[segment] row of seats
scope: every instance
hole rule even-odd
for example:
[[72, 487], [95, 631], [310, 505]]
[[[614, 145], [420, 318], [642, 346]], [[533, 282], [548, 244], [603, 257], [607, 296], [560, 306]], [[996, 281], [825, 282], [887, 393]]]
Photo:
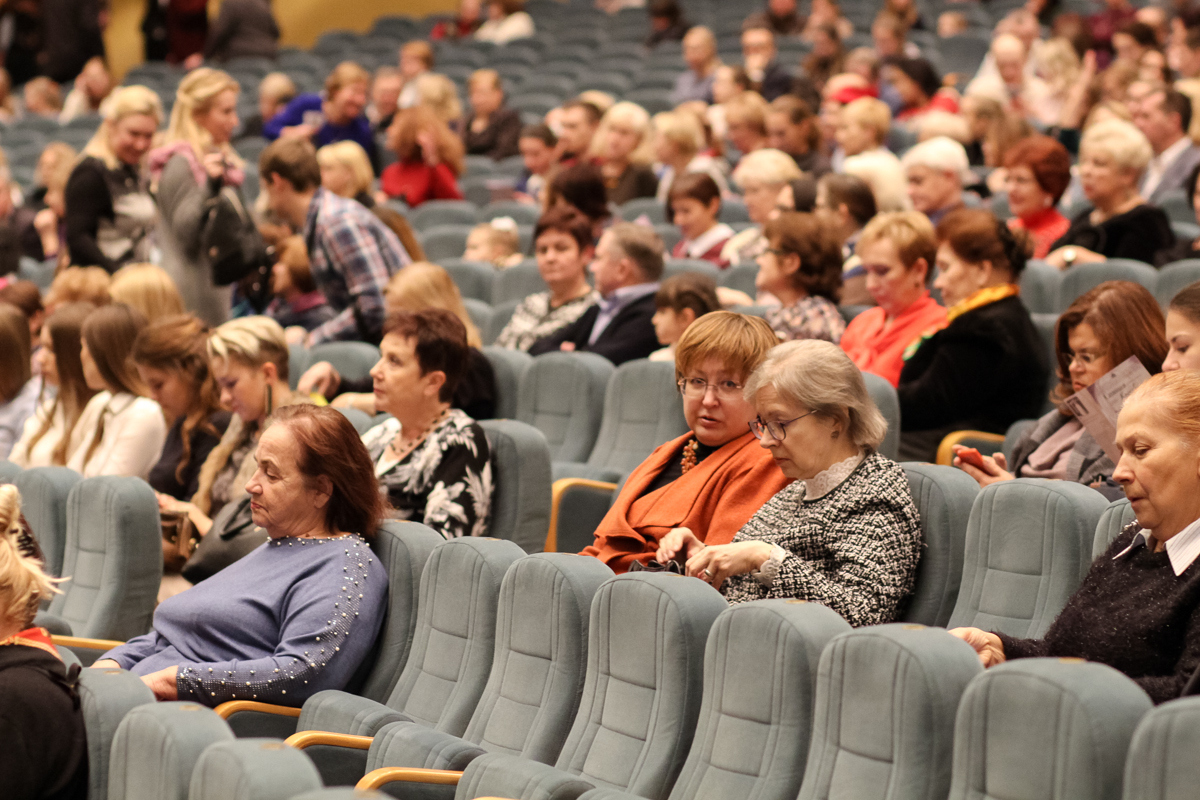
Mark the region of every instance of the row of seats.
[[1022, 301], [1031, 313], [1061, 314], [1077, 298], [1101, 283], [1110, 280], [1130, 281], [1142, 285], [1150, 291], [1164, 308], [1179, 290], [1200, 279], [1200, 259], [1190, 259], [1174, 262], [1158, 269], [1137, 260], [1115, 258], [1103, 262], [1076, 266], [1063, 272], [1039, 260], [1030, 260], [1020, 279]]
[[[468, 200], [430, 200], [411, 210], [398, 201], [391, 201], [395, 208], [405, 214], [414, 228], [419, 232], [440, 225], [470, 225], [491, 220], [499, 216], [511, 216], [520, 224], [534, 225], [542, 212], [538, 206], [512, 201], [488, 202], [481, 206]], [[653, 198], [635, 198], [620, 206], [618, 213], [622, 220], [635, 221], [643, 216], [655, 226], [668, 223], [666, 205]], [[722, 202], [719, 220], [731, 225], [751, 222], [746, 206], [739, 198]], [[471, 157], [479, 160], [469, 162], [468, 174], [472, 174], [472, 167], [486, 176], [507, 172], [506, 162], [492, 162], [485, 157]], [[239, 152], [249, 145], [239, 143]], [[481, 165], [489, 162], [493, 164], [491, 168]]]

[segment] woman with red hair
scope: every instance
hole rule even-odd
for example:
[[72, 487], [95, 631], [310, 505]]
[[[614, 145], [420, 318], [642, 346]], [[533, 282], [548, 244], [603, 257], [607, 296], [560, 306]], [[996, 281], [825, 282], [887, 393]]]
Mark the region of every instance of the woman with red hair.
[[425, 106], [416, 106], [399, 111], [387, 133], [387, 147], [397, 154], [399, 160], [382, 171], [381, 188], [388, 197], [402, 199], [412, 208], [429, 200], [440, 199], [463, 199], [456, 180], [464, 171], [464, 144], [436, 114], [433, 110]]
[[1005, 187], [1012, 216], [1008, 222], [1010, 230], [1026, 230], [1034, 243], [1033, 257], [1040, 259], [1046, 256], [1057, 239], [1064, 235], [1070, 226], [1070, 221], [1058, 211], [1057, 204], [1070, 182], [1070, 157], [1063, 144], [1048, 136], [1036, 135], [1021, 139], [1012, 146], [1004, 160], [1006, 171]]

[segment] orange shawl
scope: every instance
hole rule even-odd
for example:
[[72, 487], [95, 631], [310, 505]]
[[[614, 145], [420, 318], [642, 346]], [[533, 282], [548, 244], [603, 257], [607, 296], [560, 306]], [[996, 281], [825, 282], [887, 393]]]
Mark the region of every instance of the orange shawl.
[[646, 489], [693, 435], [689, 433], [659, 447], [631, 473], [622, 490], [597, 530], [595, 542], [581, 552], [601, 559], [617, 573], [626, 572], [633, 561], [650, 561], [657, 550], [659, 539], [673, 528], [686, 527], [708, 544], [727, 544], [765, 503], [791, 481], [783, 475], [768, 452], [748, 432], [721, 447], [675, 481], [642, 497]]

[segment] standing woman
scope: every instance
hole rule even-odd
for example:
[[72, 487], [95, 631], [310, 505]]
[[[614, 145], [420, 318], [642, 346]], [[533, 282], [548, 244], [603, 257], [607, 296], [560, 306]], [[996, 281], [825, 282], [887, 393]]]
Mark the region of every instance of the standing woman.
[[205, 202], [216, 195], [224, 185], [240, 187], [244, 179], [243, 163], [229, 143], [238, 124], [237, 105], [239, 86], [226, 72], [201, 67], [189, 73], [179, 85], [164, 145], [150, 153], [149, 167], [157, 190], [157, 201], [161, 216], [159, 242], [163, 252], [163, 265], [176, 283], [187, 307], [211, 325], [218, 325], [228, 319], [232, 287], [216, 287], [200, 253], [200, 236]]
[[72, 454], [66, 466], [87, 477], [111, 475], [147, 478], [165, 443], [167, 430], [161, 407], [146, 396], [148, 392], [129, 359], [137, 335], [146, 326], [145, 317], [125, 304], [116, 303], [94, 310], [83, 323], [80, 355], [84, 376], [89, 388], [97, 392], [84, 409], [72, 434]]
[[598, 163], [604, 180], [609, 203], [621, 205], [635, 198], [656, 196], [658, 181], [650, 165], [654, 159], [650, 115], [640, 106], [627, 101], [617, 103], [605, 113], [593, 139], [589, 155]]
[[150, 261], [157, 214], [147, 175], [141, 166], [163, 117], [161, 101], [153, 91], [143, 86], [130, 86], [115, 90], [105, 102], [104, 120], [84, 150], [83, 157], [72, 172], [65, 189], [65, 214], [66, 242], [72, 264], [102, 267], [111, 273], [127, 263]]

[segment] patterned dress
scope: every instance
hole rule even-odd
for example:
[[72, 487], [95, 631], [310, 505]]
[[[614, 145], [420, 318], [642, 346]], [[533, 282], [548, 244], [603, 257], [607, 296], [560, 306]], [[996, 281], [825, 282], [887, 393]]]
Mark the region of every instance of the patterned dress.
[[764, 316], [766, 320], [783, 341], [806, 339], [819, 339], [838, 344], [846, 325], [836, 305], [824, 297], [816, 296], [807, 296], [791, 306], [769, 309]]
[[511, 319], [498, 336], [494, 344], [508, 349], [527, 351], [537, 340], [551, 335], [577, 320], [594, 304], [600, 301], [600, 294], [593, 290], [587, 294], [567, 302], [555, 308], [551, 308], [549, 291], [528, 295], [516, 308]]
[[493, 484], [489, 447], [484, 430], [461, 410], [452, 409], [415, 450], [399, 461], [391, 460], [386, 453], [388, 445], [401, 430], [401, 423], [393, 417], [363, 433], [362, 440], [376, 466], [375, 471], [396, 518], [421, 522], [448, 539], [466, 536], [484, 536], [488, 531]]

